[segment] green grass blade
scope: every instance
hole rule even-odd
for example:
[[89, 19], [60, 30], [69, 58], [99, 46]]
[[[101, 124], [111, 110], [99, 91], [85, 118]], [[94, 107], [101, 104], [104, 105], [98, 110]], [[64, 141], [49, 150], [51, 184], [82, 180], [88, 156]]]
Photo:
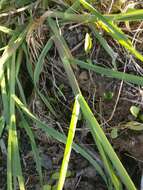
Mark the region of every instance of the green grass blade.
[[143, 86], [143, 77], [138, 76], [134, 75], [121, 72], [112, 70], [113, 69], [103, 68], [103, 67], [92, 64], [86, 63], [86, 62], [75, 59], [73, 60], [71, 60], [72, 65], [73, 64], [76, 64], [80, 66], [82, 68], [94, 71], [95, 72], [108, 77], [114, 78], [125, 81], [130, 82], [134, 84], [140, 85]]
[[112, 48], [111, 48], [107, 42], [102, 36], [99, 32], [100, 31], [96, 30], [95, 26], [91, 24], [90, 27], [92, 29], [93, 33], [98, 40], [102, 46], [112, 59], [112, 64], [115, 70], [117, 70], [116, 62], [117, 54], [117, 52], [116, 54]]
[[[43, 123], [31, 113], [19, 99], [14, 95], [13, 94], [13, 99], [14, 99], [17, 105], [20, 109], [22, 109], [23, 112], [35, 122], [37, 123], [37, 127], [41, 128], [47, 135], [52, 137], [60, 142], [64, 143], [65, 145], [66, 141], [66, 137], [64, 135], [57, 131], [53, 128], [48, 127], [47, 125]], [[74, 143], [73, 144], [73, 149], [78, 153], [79, 153], [93, 165], [93, 166], [103, 179], [106, 183], [107, 181], [105, 175], [101, 167], [96, 160], [94, 160], [90, 154], [81, 147]]]
[[[17, 185], [16, 178], [18, 178], [19, 185], [19, 189], [21, 190], [25, 190], [24, 183], [20, 161], [19, 150], [18, 145], [18, 141], [16, 128], [16, 124], [15, 107], [15, 102], [12, 97], [15, 93], [15, 54], [13, 54], [12, 59], [12, 61], [10, 67], [11, 70], [10, 75], [10, 87], [9, 91], [10, 95], [10, 105], [9, 109], [10, 114], [9, 129], [8, 147], [8, 161], [7, 176], [8, 182], [7, 180], [8, 186], [8, 190], [11, 190], [12, 188], [12, 175], [13, 177], [14, 189], [15, 189]], [[9, 174], [10, 171], [10, 176]], [[9, 181], [10, 179], [10, 183]]]
[[2, 79], [0, 84], [1, 88], [1, 90], [2, 100], [4, 113], [2, 114], [4, 114], [4, 118], [6, 122], [7, 123], [8, 123], [9, 117], [9, 107], [8, 103], [9, 103], [7, 92], [6, 87], [6, 83], [5, 79], [4, 70], [2, 70]]
[[7, 34], [11, 35], [15, 32], [14, 31], [4, 26], [0, 26], [0, 31]]
[[69, 7], [66, 11], [66, 13], [76, 12], [74, 11], [79, 10], [80, 6], [80, 4], [79, 0], [75, 0], [71, 7]]
[[21, 64], [23, 57], [23, 49], [19, 49], [17, 57], [16, 66], [15, 76], [16, 80], [16, 84], [17, 84], [20, 96], [25, 105], [27, 104], [26, 101], [26, 99], [23, 88], [20, 81], [18, 77]]
[[60, 56], [63, 63], [64, 68], [66, 72], [71, 86], [75, 95], [75, 96], [79, 94], [80, 92], [80, 90], [76, 79], [72, 69], [70, 65], [70, 63], [68, 59], [72, 58], [72, 56], [68, 47], [64, 39], [60, 34], [56, 24], [55, 25], [55, 21], [50, 18], [49, 17], [48, 22], [50, 27], [55, 36], [54, 41], [58, 50]]
[[[117, 190], [122, 190], [122, 186], [121, 183], [116, 175], [114, 170], [109, 159], [108, 158], [107, 154], [105, 153], [103, 148], [101, 144], [99, 139], [98, 139], [97, 134], [95, 139], [95, 135], [94, 132], [92, 132], [92, 137], [93, 135], [94, 141], [95, 141], [101, 156], [103, 161], [104, 165], [106, 171], [110, 177], [110, 180], [111, 180], [113, 185], [114, 185], [114, 189]], [[109, 184], [111, 184], [111, 183], [109, 180]]]
[[5, 125], [4, 118], [2, 115], [0, 118], [0, 138], [1, 138]]
[[88, 105], [81, 94], [80, 96], [79, 94], [78, 99], [79, 103], [82, 111], [85, 118], [88, 122], [90, 124], [89, 126], [92, 132], [94, 139], [97, 136], [104, 150], [108, 156], [110, 160], [115, 168], [120, 177], [120, 178], [128, 190], [136, 190], [136, 188], [129, 176], [127, 172], [120, 161], [118, 157], [114, 151], [111, 145], [108, 140], [99, 124], [95, 118], [93, 114]]
[[64, 185], [65, 180], [68, 167], [70, 156], [72, 148], [73, 141], [75, 133], [76, 127], [77, 124], [80, 111], [80, 107], [76, 96], [75, 101], [72, 114], [70, 125], [68, 133], [67, 142], [66, 140], [66, 145], [64, 153], [64, 155], [61, 168], [59, 180], [57, 190], [62, 190]]
[[81, 4], [93, 14], [98, 18], [99, 22], [98, 22], [102, 28], [106, 31], [124, 47], [134, 55], [140, 60], [143, 61], [143, 56], [132, 46], [131, 42], [121, 30], [108, 19], [97, 11], [95, 8], [86, 1], [84, 0], [80, 0]]
[[107, 19], [109, 19], [113, 21], [132, 21], [130, 22], [135, 21], [142, 21], [143, 19], [143, 9], [140, 9], [136, 10], [132, 10], [132, 11], [130, 10], [129, 12], [125, 13], [121, 13], [115, 14], [105, 15]]
[[36, 64], [36, 66], [34, 72], [34, 78], [33, 82], [37, 93], [42, 100], [50, 111], [56, 118], [57, 116], [57, 115], [53, 108], [48, 99], [50, 98], [45, 97], [39, 90], [37, 85], [38, 85], [40, 74], [41, 73], [44, 61], [45, 58], [48, 52], [51, 48], [53, 44], [53, 43], [52, 39], [49, 39], [46, 44], [41, 53]]
[[33, 73], [32, 62], [31, 64], [30, 59], [27, 45], [24, 43], [22, 44], [22, 48], [24, 52], [26, 59], [26, 65], [27, 69], [32, 81], [34, 80], [34, 71]]
[[28, 123], [25, 119], [21, 111], [22, 122], [21, 120], [20, 125], [20, 126], [25, 129], [26, 132], [30, 140], [31, 145], [33, 154], [34, 156], [35, 161], [37, 170], [40, 178], [40, 182], [42, 188], [43, 185], [43, 180], [42, 173], [41, 160], [39, 154], [39, 152], [37, 148], [34, 136], [32, 131]]
[[20, 46], [24, 39], [26, 35], [28, 28], [28, 26], [21, 34], [20, 33], [18, 37], [15, 41], [15, 39], [13, 40], [14, 37], [13, 36], [9, 43], [7, 47], [5, 49], [0, 59], [0, 82], [1, 82], [3, 71], [3, 69], [4, 65], [9, 58], [13, 55], [19, 46]]
[[44, 62], [44, 60], [48, 52], [51, 48], [53, 44], [53, 40], [50, 38], [47, 42], [43, 49], [42, 50], [41, 54], [40, 54], [37, 62], [35, 67], [34, 74], [34, 83], [36, 86], [39, 81], [40, 74], [42, 70]]

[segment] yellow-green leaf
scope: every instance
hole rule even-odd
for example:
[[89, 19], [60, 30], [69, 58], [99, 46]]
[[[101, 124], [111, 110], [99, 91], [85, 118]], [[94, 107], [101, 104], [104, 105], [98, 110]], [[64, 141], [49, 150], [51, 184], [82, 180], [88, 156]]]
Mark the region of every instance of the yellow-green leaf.
[[85, 37], [85, 41], [84, 48], [86, 53], [87, 53], [91, 50], [92, 46], [92, 39], [90, 35], [88, 34], [90, 33], [86, 33]]

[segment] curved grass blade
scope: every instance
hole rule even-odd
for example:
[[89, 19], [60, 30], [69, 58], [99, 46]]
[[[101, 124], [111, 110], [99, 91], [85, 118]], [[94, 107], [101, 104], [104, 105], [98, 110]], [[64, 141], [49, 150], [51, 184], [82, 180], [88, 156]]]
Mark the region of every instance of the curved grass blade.
[[64, 153], [64, 155], [61, 168], [59, 180], [57, 190], [62, 190], [64, 185], [65, 180], [68, 167], [70, 156], [72, 148], [73, 140], [75, 134], [76, 126], [77, 124], [80, 111], [80, 107], [78, 101], [77, 102], [77, 97], [75, 97], [75, 101], [72, 114], [70, 125], [68, 133], [68, 136], [66, 141], [66, 145]]
[[[54, 33], [56, 37], [55, 39], [55, 43], [59, 52], [59, 54], [63, 63], [65, 70], [68, 76], [68, 78], [70, 82], [72, 88], [75, 95], [75, 96], [77, 95], [82, 96], [77, 82], [73, 72], [69, 64], [69, 62], [68, 58], [69, 56], [67, 58], [67, 51], [68, 53], [69, 49], [67, 49], [67, 45], [65, 48], [63, 41], [64, 41], [62, 37], [59, 33], [57, 28], [56, 25], [53, 20], [49, 18], [49, 25]], [[113, 169], [110, 171], [112, 172], [110, 176], [112, 177], [113, 184], [115, 184], [116, 188], [120, 186], [120, 183], [115, 176], [115, 173], [113, 176]], [[94, 130], [92, 133], [92, 127], [90, 128], [93, 136], [94, 137], [95, 135]], [[113, 181], [116, 179], [116, 182]], [[108, 167], [109, 169], [111, 168], [109, 167]], [[108, 164], [107, 161], [106, 163]], [[113, 177], [114, 175], [114, 179]]]
[[48, 18], [48, 22], [51, 29], [55, 36], [55, 38], [53, 38], [59, 53], [61, 59], [63, 63], [64, 68], [66, 72], [71, 86], [73, 90], [75, 96], [79, 94], [80, 93], [81, 93], [76, 79], [72, 69], [70, 65], [70, 63], [68, 59], [71, 59], [72, 57], [71, 53], [63, 37], [64, 36], [61, 36], [58, 30], [57, 25], [56, 25], [54, 20], [50, 18]]
[[103, 67], [92, 64], [86, 63], [86, 62], [75, 59], [73, 60], [71, 60], [72, 65], [73, 64], [76, 64], [80, 66], [82, 68], [94, 71], [95, 72], [108, 77], [114, 78], [125, 81], [130, 82], [134, 84], [140, 85], [143, 86], [143, 77], [138, 76], [134, 75], [121, 72], [112, 70], [113, 69], [103, 68]]
[[33, 133], [28, 123], [25, 119], [22, 113], [23, 112], [19, 112], [21, 113], [22, 121], [20, 123], [20, 127], [24, 128], [30, 140], [31, 145], [33, 154], [34, 156], [35, 161], [37, 169], [40, 179], [40, 183], [41, 187], [43, 186], [43, 182], [42, 171], [41, 163], [38, 149], [37, 148]]
[[100, 26], [101, 27], [106, 31], [114, 38], [112, 39], [115, 39], [124, 47], [134, 55], [140, 60], [143, 61], [143, 56], [132, 46], [131, 42], [123, 32], [115, 25], [108, 19], [97, 11], [96, 9], [85, 0], [80, 0], [81, 4], [93, 14], [98, 18], [98, 23]]
[[95, 26], [90, 24], [90, 28], [92, 29], [93, 33], [100, 43], [105, 50], [110, 56], [112, 59], [112, 64], [114, 68], [114, 70], [118, 70], [117, 69], [116, 63], [117, 53], [114, 52], [112, 48], [111, 48], [107, 42], [102, 36], [99, 32], [100, 31], [96, 30]]
[[117, 190], [122, 190], [122, 185], [119, 179], [115, 174], [115, 171], [114, 171], [110, 161], [108, 158], [108, 157], [104, 150], [104, 146], [103, 148], [102, 146], [99, 139], [98, 138], [97, 134], [95, 138], [94, 130], [93, 132], [92, 130], [92, 135], [94, 139], [94, 141], [95, 141], [101, 156], [103, 161], [104, 165], [106, 171], [110, 177], [111, 182], [110, 181], [107, 183], [111, 184], [112, 181], [113, 186], [114, 184], [114, 189]]
[[96, 139], [96, 135], [98, 137], [99, 141], [101, 144], [104, 150], [108, 156], [111, 162], [115, 168], [120, 177], [120, 178], [128, 190], [136, 190], [136, 188], [129, 176], [127, 172], [123, 166], [108, 140], [99, 124], [94, 116], [87, 103], [81, 94], [80, 96], [79, 94], [78, 99], [79, 103], [82, 111], [85, 118], [88, 122], [94, 138]]
[[[22, 109], [23, 112], [35, 122], [37, 123], [37, 127], [41, 128], [48, 136], [50, 136], [55, 139], [65, 144], [66, 142], [66, 136], [65, 136], [59, 132], [57, 131], [53, 128], [48, 127], [47, 125], [43, 123], [31, 113], [19, 99], [14, 95], [13, 94], [13, 99], [14, 99], [17, 105], [20, 109]], [[102, 177], [106, 184], [107, 181], [104, 173], [101, 167], [95, 159], [93, 159], [91, 155], [81, 147], [78, 145], [74, 143], [73, 144], [73, 149], [78, 153], [79, 153], [86, 159], [90, 162], [97, 171], [101, 177]]]
[[51, 48], [53, 44], [53, 43], [52, 39], [49, 39], [46, 44], [41, 53], [36, 64], [36, 66], [34, 72], [34, 78], [33, 82], [37, 93], [42, 100], [50, 111], [56, 118], [57, 116], [57, 115], [53, 108], [48, 99], [50, 98], [46, 98], [39, 90], [37, 84], [39, 81], [40, 73], [41, 73], [44, 61], [45, 58], [48, 52]]
[[20, 33], [17, 39], [14, 39], [17, 37], [13, 36], [9, 43], [6, 47], [0, 59], [0, 82], [1, 82], [3, 71], [3, 69], [4, 65], [9, 58], [13, 55], [19, 46], [20, 46], [24, 39], [28, 30], [28, 26], [24, 31]]

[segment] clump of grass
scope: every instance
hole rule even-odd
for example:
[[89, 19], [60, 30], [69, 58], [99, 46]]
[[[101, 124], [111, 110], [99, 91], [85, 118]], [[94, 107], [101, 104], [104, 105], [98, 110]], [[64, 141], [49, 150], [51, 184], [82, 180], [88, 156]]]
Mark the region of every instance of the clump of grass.
[[[98, 29], [100, 28], [106, 32], [129, 52], [142, 62], [143, 60], [143, 56], [135, 49], [127, 36], [117, 25], [119, 21], [137, 21], [142, 20], [143, 10], [134, 10], [127, 13], [123, 13], [107, 15], [103, 15], [93, 7], [91, 1], [79, 0], [81, 1], [69, 2], [73, 4], [69, 6], [68, 2], [63, 2], [61, 8], [64, 12], [55, 11], [51, 10], [45, 11], [46, 7], [44, 7], [44, 12], [36, 21], [32, 16], [32, 8], [35, 7], [40, 6], [40, 2], [29, 4], [31, 1], [15, 2], [19, 11], [11, 12], [15, 17], [19, 19], [19, 13], [26, 10], [28, 15], [25, 19], [25, 25], [21, 30], [15, 18], [15, 29], [9, 24], [10, 27], [6, 26], [0, 26], [0, 31], [9, 36], [9, 42], [4, 44], [1, 48], [2, 54], [0, 60], [0, 81], [2, 102], [2, 106], [0, 121], [0, 137], [2, 138], [4, 128], [6, 128], [8, 134], [7, 161], [7, 189], [12, 190], [17, 188], [17, 181], [20, 190], [26, 189], [22, 170], [20, 157], [19, 142], [17, 132], [18, 128], [24, 129], [29, 138], [37, 170], [38, 171], [41, 188], [45, 187], [43, 183], [42, 167], [41, 166], [40, 155], [34, 138], [34, 134], [31, 128], [31, 122], [36, 123], [37, 127], [47, 134], [49, 136], [65, 144], [65, 152], [63, 158], [57, 190], [62, 190], [64, 185], [65, 180], [72, 148], [90, 162], [103, 179], [108, 189], [122, 190], [124, 185], [129, 190], [137, 190], [129, 175], [120, 161], [118, 157], [104, 133], [104, 132], [91, 110], [81, 91], [77, 80], [73, 71], [73, 65], [77, 65], [84, 69], [91, 70], [99, 74], [125, 81], [127, 81], [137, 85], [143, 85], [142, 78], [141, 76], [119, 72], [116, 63], [117, 53], [111, 48], [106, 40], [100, 34]], [[29, 111], [25, 95], [24, 88], [20, 81], [20, 73], [23, 59], [25, 59], [28, 73], [34, 86], [34, 90], [41, 99], [53, 117], [58, 118], [56, 111], [49, 98], [44, 95], [40, 90], [39, 85], [40, 75], [43, 69], [43, 65], [47, 55], [54, 45], [58, 52], [74, 95], [75, 99], [68, 135], [67, 137], [53, 128], [51, 128]], [[73, 57], [63, 36], [59, 28], [63, 26], [66, 21], [80, 23], [82, 23], [89, 27], [103, 48], [105, 49], [112, 59], [113, 69], [106, 68], [93, 64], [91, 59], [87, 64], [85, 61], [79, 60]], [[79, 115], [81, 113], [87, 122], [87, 123], [96, 145], [104, 165], [104, 169], [91, 154], [82, 147], [74, 143], [74, 138]], [[43, 48], [40, 55], [38, 55], [34, 68], [30, 63], [27, 39], [37, 29], [42, 26], [43, 22], [50, 31], [50, 36]], [[0, 14], [0, 18], [10, 15], [7, 12]], [[42, 6], [50, 6], [50, 3], [48, 4], [42, 1]], [[60, 19], [59, 20], [58, 26], [56, 20], [52, 18]], [[56, 2], [51, 2], [56, 6]], [[3, 7], [1, 3], [1, 10]], [[21, 21], [23, 24], [24, 20]]]

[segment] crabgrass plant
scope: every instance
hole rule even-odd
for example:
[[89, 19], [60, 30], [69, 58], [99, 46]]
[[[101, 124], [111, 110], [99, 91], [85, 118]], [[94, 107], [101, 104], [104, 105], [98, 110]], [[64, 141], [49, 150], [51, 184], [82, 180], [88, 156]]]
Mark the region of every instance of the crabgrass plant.
[[[7, 152], [7, 189], [10, 190], [16, 189], [18, 185], [20, 190], [26, 189], [21, 164], [19, 142], [20, 140], [17, 133], [17, 128], [21, 128], [26, 132], [30, 142], [39, 178], [41, 189], [46, 187], [43, 183], [43, 179], [40, 155], [35, 141], [34, 134], [31, 127], [31, 122], [36, 123], [37, 127], [54, 139], [65, 144], [65, 150], [58, 183], [57, 186], [57, 190], [62, 190], [65, 182], [71, 151], [72, 149], [89, 161], [102, 178], [108, 189], [122, 190], [124, 186], [129, 190], [137, 190], [129, 175], [125, 169], [107, 138], [104, 132], [91, 110], [80, 89], [73, 70], [78, 66], [85, 69], [90, 70], [99, 74], [125, 81], [139, 85], [143, 85], [142, 77], [117, 71], [116, 60], [117, 55], [98, 31], [99, 27], [104, 30], [115, 40], [141, 61], [143, 61], [143, 57], [133, 46], [131, 42], [121, 29], [115, 24], [121, 21], [138, 21], [143, 19], [143, 10], [133, 10], [127, 13], [123, 13], [107, 15], [103, 15], [93, 7], [90, 1], [81, 0], [73, 2], [71, 6], [63, 1], [63, 5], [65, 6], [64, 12], [61, 12], [49, 10], [42, 15], [38, 20], [33, 20], [31, 15], [30, 22], [26, 27], [21, 28], [12, 29], [7, 26], [0, 26], [0, 31], [9, 36], [9, 43], [4, 45], [0, 50], [3, 51], [0, 60], [0, 80], [2, 107], [0, 121], [0, 136], [2, 140], [4, 131], [7, 131], [8, 135]], [[27, 69], [36, 92], [52, 114], [56, 118], [57, 114], [50, 102], [50, 99], [40, 92], [38, 83], [45, 59], [53, 45], [56, 47], [62, 62], [75, 98], [68, 135], [67, 137], [58, 131], [44, 123], [40, 119], [30, 112], [26, 100], [24, 89], [20, 81], [20, 77], [19, 73], [21, 69], [21, 64], [23, 60], [23, 57], [25, 57]], [[86, 62], [73, 57], [60, 31], [56, 21], [52, 18], [55, 18], [60, 20], [59, 24], [61, 25], [68, 21], [82, 23], [88, 26], [92, 31], [94, 35], [112, 59], [113, 69], [95, 65], [92, 61]], [[33, 31], [44, 23], [44, 21], [52, 34], [41, 52], [33, 70], [30, 64], [29, 53], [28, 49], [27, 38]], [[73, 141], [75, 134], [79, 116], [81, 112], [85, 120], [86, 120], [102, 160], [104, 167], [92, 156], [88, 150], [74, 143]], [[28, 10], [30, 15], [34, 4], [30, 4], [23, 8], [29, 1], [21, 1], [19, 11], [11, 12], [16, 17], [18, 13], [23, 11]], [[4, 17], [8, 16], [8, 13], [2, 13], [0, 17]], [[38, 6], [39, 0], [34, 5]]]

